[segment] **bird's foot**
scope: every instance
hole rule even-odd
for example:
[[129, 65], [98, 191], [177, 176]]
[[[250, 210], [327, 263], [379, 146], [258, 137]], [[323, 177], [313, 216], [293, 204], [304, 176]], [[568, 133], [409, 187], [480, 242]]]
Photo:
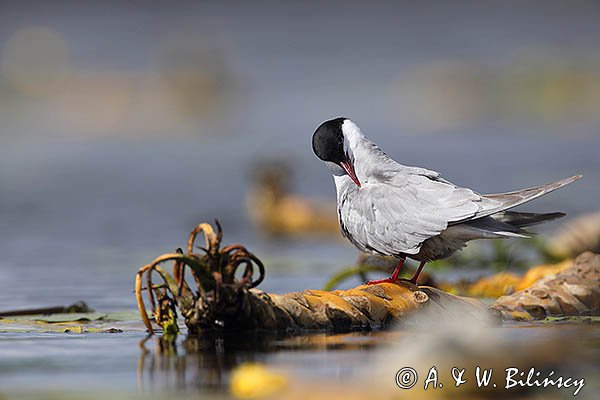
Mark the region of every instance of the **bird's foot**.
[[364, 283], [367, 285], [371, 285], [383, 283], [393, 283], [397, 281], [399, 279], [385, 278], [387, 279], [371, 280]]
[[397, 280], [402, 281], [413, 284], [414, 285], [418, 286], [417, 281], [417, 280], [413, 278], [414, 279], [408, 279], [402, 278]]
[[376, 280], [371, 280], [366, 282], [366, 285], [371, 285], [383, 283], [395, 283], [400, 281], [402, 279], [391, 277], [389, 278], [382, 279]]
[[413, 285], [417, 285], [416, 280], [411, 279], [399, 278], [395, 278], [392, 277], [383, 279], [375, 280], [371, 280], [366, 282], [365, 284], [370, 286], [371, 285], [383, 283], [396, 283], [405, 282], [409, 283]]

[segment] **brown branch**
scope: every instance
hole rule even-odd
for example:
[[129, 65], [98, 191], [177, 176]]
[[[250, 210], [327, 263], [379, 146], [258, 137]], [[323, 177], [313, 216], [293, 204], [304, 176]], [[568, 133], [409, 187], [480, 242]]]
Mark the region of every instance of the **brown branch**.
[[545, 276], [526, 289], [518, 291], [510, 295], [500, 297], [490, 308], [501, 312], [504, 319], [523, 320], [542, 319], [548, 317], [581, 316], [586, 315], [600, 315], [600, 255], [589, 252], [585, 252], [576, 258], [571, 266], [562, 270], [556, 274]]
[[0, 317], [36, 315], [58, 314], [67, 313], [88, 313], [93, 311], [84, 301], [79, 301], [67, 307], [61, 306], [54, 307], [36, 308], [30, 309], [14, 310], [0, 311]]

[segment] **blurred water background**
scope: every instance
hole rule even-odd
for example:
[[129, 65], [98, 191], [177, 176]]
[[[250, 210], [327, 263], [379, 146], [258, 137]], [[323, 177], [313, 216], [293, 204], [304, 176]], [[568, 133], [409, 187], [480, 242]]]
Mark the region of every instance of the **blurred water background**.
[[[574, 216], [598, 209], [600, 170], [600, 6], [597, 2], [519, 1], [489, 2], [371, 2], [333, 1], [318, 5], [307, 2], [90, 2], [0, 2], [0, 310], [66, 304], [82, 299], [103, 312], [134, 309], [133, 278], [136, 269], [157, 255], [183, 245], [189, 230], [197, 223], [219, 218], [225, 230], [225, 242], [242, 242], [266, 262], [268, 275], [261, 289], [278, 292], [322, 287], [331, 272], [356, 260], [356, 250], [343, 242], [268, 240], [250, 225], [244, 201], [256, 163], [283, 158], [292, 166], [295, 192], [308, 196], [334, 199], [334, 186], [326, 168], [314, 157], [309, 143], [313, 131], [322, 120], [341, 115], [349, 116], [396, 161], [442, 171], [445, 178], [484, 193], [513, 190], [583, 172], [585, 179], [522, 209], [540, 211], [565, 211]], [[0, 376], [3, 387], [18, 375]], [[15, 345], [10, 341], [0, 345], [3, 352]]]

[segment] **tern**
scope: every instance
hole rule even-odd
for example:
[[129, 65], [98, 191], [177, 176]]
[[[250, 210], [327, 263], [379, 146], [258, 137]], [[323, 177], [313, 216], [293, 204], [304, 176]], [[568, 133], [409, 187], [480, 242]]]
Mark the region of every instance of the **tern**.
[[399, 258], [398, 264], [389, 278], [368, 282], [368, 284], [397, 281], [399, 273], [407, 257], [417, 260], [420, 264], [415, 274], [409, 281], [415, 284], [424, 266], [428, 262], [448, 257], [465, 246], [471, 240], [484, 238], [488, 239], [517, 237], [526, 238], [531, 234], [522, 228], [563, 217], [565, 213], [531, 213], [506, 211], [540, 197], [579, 179], [583, 175], [577, 175], [544, 185], [506, 193], [482, 195], [470, 189], [460, 187], [442, 178], [438, 172], [418, 167], [405, 166], [396, 162], [365, 136], [357, 125], [349, 119], [341, 117], [323, 122], [313, 134], [312, 145], [315, 155], [325, 163], [333, 176], [336, 189], [338, 218], [342, 234], [362, 252]]

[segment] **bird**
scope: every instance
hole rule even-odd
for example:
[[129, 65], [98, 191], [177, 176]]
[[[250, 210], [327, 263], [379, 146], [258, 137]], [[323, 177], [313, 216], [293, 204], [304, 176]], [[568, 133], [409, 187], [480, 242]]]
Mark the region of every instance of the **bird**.
[[420, 262], [418, 269], [408, 281], [415, 284], [426, 263], [448, 257], [466, 246], [467, 242], [477, 239], [518, 238], [528, 238], [532, 234], [523, 228], [565, 216], [563, 212], [541, 213], [508, 211], [580, 179], [583, 175], [576, 175], [545, 185], [504, 193], [482, 195], [468, 188], [460, 187], [443, 178], [438, 172], [423, 168], [403, 165], [395, 161], [364, 135], [359, 127], [351, 119], [340, 117], [323, 122], [315, 131], [312, 137], [312, 148], [316, 156], [325, 163], [332, 175], [336, 189], [338, 220], [342, 235], [362, 252], [395, 257], [400, 261], [389, 278], [366, 282], [370, 284], [399, 281], [398, 276], [407, 257]]

